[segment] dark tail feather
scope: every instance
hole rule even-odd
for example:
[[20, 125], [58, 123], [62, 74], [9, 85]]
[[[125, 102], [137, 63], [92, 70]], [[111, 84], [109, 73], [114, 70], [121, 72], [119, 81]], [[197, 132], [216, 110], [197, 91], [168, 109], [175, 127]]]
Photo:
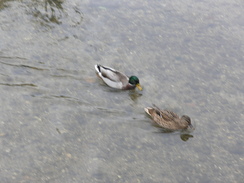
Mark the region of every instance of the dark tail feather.
[[101, 72], [100, 65], [97, 65], [99, 72]]
[[98, 73], [102, 72], [101, 71], [100, 65], [98, 64], [94, 66], [96, 67], [95, 68]]

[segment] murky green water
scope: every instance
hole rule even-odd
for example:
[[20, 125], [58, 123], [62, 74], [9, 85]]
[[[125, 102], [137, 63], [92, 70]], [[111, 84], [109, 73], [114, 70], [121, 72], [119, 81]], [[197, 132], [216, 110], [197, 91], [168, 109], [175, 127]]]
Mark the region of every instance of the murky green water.
[[[244, 83], [243, 63], [244, 57], [244, 17], [243, 12], [244, 4], [242, 0], [200, 1], [195, 0], [179, 1], [136, 0], [114, 1], [81, 1], [77, 0], [65, 1], [44, 0], [10, 1], [0, 1], [0, 97], [1, 101], [0, 118], [0, 182], [126, 182], [131, 183], [146, 182], [197, 182], [201, 183], [212, 182], [244, 182], [244, 133]], [[181, 115], [186, 114], [190, 116], [196, 128], [192, 133], [183, 136], [180, 132], [166, 133], [154, 125], [142, 109], [155, 103], [162, 108], [169, 108]], [[94, 65], [98, 63], [110, 66], [127, 74], [138, 76], [143, 87], [144, 91], [118, 91], [108, 88], [95, 74]]]

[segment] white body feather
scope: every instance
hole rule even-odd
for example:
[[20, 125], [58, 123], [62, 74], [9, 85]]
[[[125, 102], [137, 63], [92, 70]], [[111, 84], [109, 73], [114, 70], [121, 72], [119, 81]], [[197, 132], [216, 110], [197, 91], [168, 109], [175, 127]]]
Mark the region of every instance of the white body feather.
[[118, 71], [117, 71], [112, 68], [99, 65], [95, 65], [95, 69], [99, 77], [109, 86], [113, 88], [122, 89], [124, 86], [122, 82], [122, 81], [126, 81], [128, 84], [128, 78], [127, 76], [123, 74]]

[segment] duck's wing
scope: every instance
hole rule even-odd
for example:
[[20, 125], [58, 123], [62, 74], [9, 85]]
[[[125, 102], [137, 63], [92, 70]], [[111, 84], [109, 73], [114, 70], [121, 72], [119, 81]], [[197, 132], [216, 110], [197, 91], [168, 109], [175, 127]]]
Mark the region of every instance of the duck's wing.
[[171, 111], [167, 110], [163, 111], [168, 114], [170, 116], [175, 119], [179, 119], [179, 116], [175, 113]]
[[174, 121], [175, 119], [179, 119], [179, 116], [173, 112], [171, 111], [165, 110], [161, 110], [157, 107], [154, 105], [155, 106], [154, 111], [155, 109], [156, 114], [166, 121]]
[[100, 77], [106, 78], [110, 80], [115, 82], [119, 82], [124, 79], [127, 79], [127, 76], [112, 68], [100, 65], [95, 65], [95, 68]]
[[167, 110], [162, 110], [154, 104], [153, 103], [154, 109], [156, 109], [162, 113], [166, 115], [170, 118], [179, 118], [179, 116], [175, 113], [171, 111]]
[[160, 120], [169, 121], [173, 120], [173, 118], [168, 111], [164, 111], [162, 110], [154, 104], [152, 105], [155, 106], [151, 108], [147, 107], [149, 108], [145, 108], [145, 110], [149, 115], [154, 116], [158, 119], [156, 120]]
[[175, 113], [171, 111], [165, 110], [161, 110], [163, 111], [160, 111], [162, 116], [166, 119], [164, 120], [173, 121], [177, 121], [179, 118], [179, 116]]
[[108, 67], [100, 65], [95, 65], [96, 72], [97, 72], [100, 78], [102, 78], [105, 83], [111, 87], [116, 88], [122, 89], [128, 82], [128, 77], [120, 72], [115, 70], [115, 69]]
[[166, 121], [172, 121], [174, 118], [176, 114], [173, 113], [173, 112], [166, 110], [162, 110], [157, 106], [154, 104], [153, 105], [153, 109], [155, 110], [156, 114], [160, 116], [160, 117]]
[[[160, 110], [162, 111], [159, 111], [161, 118], [165, 120], [166, 121], [173, 121], [174, 119], [172, 115], [167, 111], [166, 111]], [[157, 112], [157, 114], [158, 114], [158, 113]]]

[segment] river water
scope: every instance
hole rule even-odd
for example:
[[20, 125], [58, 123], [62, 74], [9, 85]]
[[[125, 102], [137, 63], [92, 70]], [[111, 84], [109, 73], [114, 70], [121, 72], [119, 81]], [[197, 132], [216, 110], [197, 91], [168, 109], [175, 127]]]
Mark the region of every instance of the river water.
[[[159, 183], [184, 182], [215, 183], [239, 183], [244, 181], [244, 122], [244, 16], [243, 12], [244, 4], [242, 0], [222, 0], [210, 1], [188, 0], [184, 1], [170, 0], [161, 1], [157, 0], [96, 0], [69, 0], [1, 0], [0, 5], [0, 97], [1, 104], [0, 115], [0, 182], [76, 182]], [[191, 117], [195, 130], [187, 133], [179, 132], [168, 133], [156, 126], [144, 111], [144, 107], [152, 106], [152, 103], [180, 114], [186, 114]], [[129, 75], [137, 75], [143, 88], [143, 91], [119, 91], [108, 87], [95, 75], [94, 64], [108, 65]]]

